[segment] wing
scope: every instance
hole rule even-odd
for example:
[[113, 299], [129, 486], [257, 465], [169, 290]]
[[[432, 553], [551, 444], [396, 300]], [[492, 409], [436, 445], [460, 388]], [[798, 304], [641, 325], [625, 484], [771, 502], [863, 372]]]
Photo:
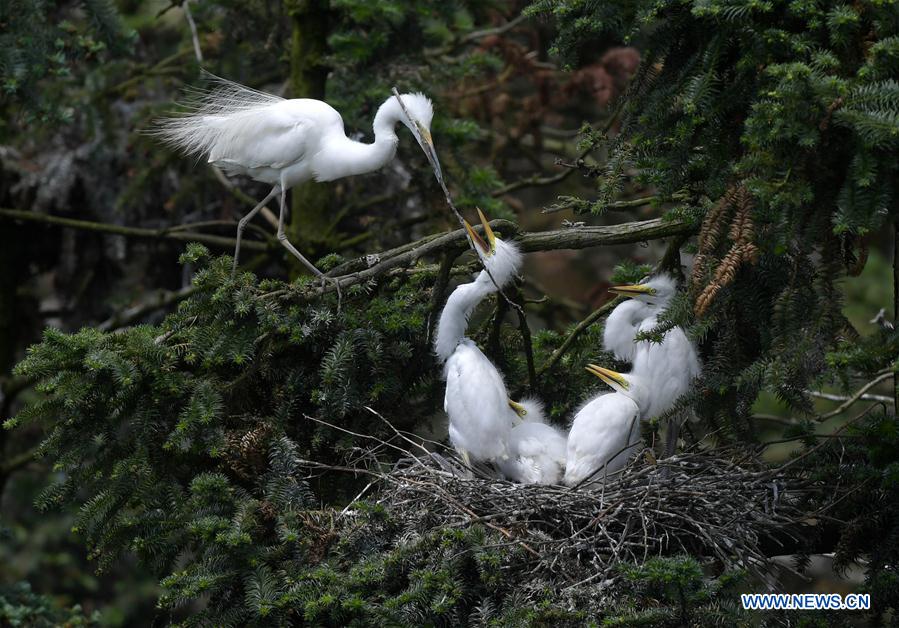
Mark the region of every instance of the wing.
[[217, 140], [210, 146], [208, 161], [226, 166], [239, 166], [245, 168], [266, 168], [281, 169], [299, 162], [318, 150], [323, 135], [338, 130], [343, 132], [343, 122], [338, 112], [325, 103], [310, 99], [296, 99], [273, 103], [266, 106], [222, 116], [210, 116], [209, 124], [217, 129]]
[[634, 402], [620, 393], [610, 393], [596, 398], [581, 409], [574, 419], [567, 443], [566, 482], [570, 484], [576, 483], [605, 464], [607, 472], [612, 473], [625, 465], [633, 447], [635, 434], [639, 434], [639, 410]]
[[[646, 417], [658, 416], [669, 410], [680, 396], [688, 392], [693, 379], [700, 374], [701, 367], [695, 347], [680, 327], [675, 327], [668, 332], [661, 343], [644, 342], [639, 344], [634, 359], [632, 372], [650, 381], [653, 391], [650, 402], [644, 413]], [[655, 322], [648, 321], [644, 324], [648, 330], [655, 326]]]
[[511, 427], [511, 411], [508, 405], [508, 393], [501, 376], [495, 367], [473, 343], [461, 343], [447, 362], [447, 384], [445, 400], [445, 409], [449, 418], [455, 445], [470, 452], [474, 458], [489, 459], [505, 452]]

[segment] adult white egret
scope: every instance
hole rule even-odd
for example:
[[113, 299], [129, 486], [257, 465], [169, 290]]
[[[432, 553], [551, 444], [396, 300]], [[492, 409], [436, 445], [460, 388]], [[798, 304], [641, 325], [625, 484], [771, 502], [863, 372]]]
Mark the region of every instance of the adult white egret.
[[510, 400], [509, 404], [523, 421], [512, 428], [509, 436], [508, 459], [496, 461], [498, 468], [508, 479], [525, 484], [557, 484], [561, 481], [564, 471], [566, 459], [567, 433], [546, 423], [543, 405], [538, 399], [526, 398], [518, 402]]
[[277, 237], [281, 244], [320, 279], [325, 276], [289, 242], [285, 233], [286, 193], [290, 188], [310, 180], [329, 181], [378, 170], [394, 157], [399, 142], [394, 128], [399, 121], [409, 128], [425, 153], [442, 185], [442, 176], [430, 132], [433, 109], [430, 99], [420, 93], [391, 96], [378, 108], [373, 125], [375, 141], [369, 145], [346, 137], [342, 116], [327, 103], [313, 99], [286, 99], [210, 75], [215, 84], [212, 89], [199, 91], [187, 115], [160, 119], [151, 132], [173, 147], [187, 154], [199, 156], [228, 173], [244, 175], [273, 186], [271, 192], [238, 223], [234, 260], [236, 270], [242, 236], [248, 222], [273, 198], [280, 195], [280, 211]]
[[669, 305], [677, 290], [675, 279], [668, 274], [660, 274], [643, 283], [611, 287], [609, 291], [631, 298], [616, 307], [607, 319], [603, 337], [604, 348], [612, 352], [620, 359], [632, 362], [631, 374], [638, 376], [651, 385], [650, 394], [644, 409], [644, 418], [659, 416], [668, 411], [679, 397], [688, 392], [690, 384], [701, 373], [701, 365], [696, 348], [681, 327], [674, 327], [666, 332], [661, 342], [635, 341], [639, 333], [650, 331], [659, 325], [658, 317]]
[[648, 382], [633, 374], [624, 374], [591, 364], [586, 369], [613, 388], [615, 392], [602, 394], [590, 400], [575, 414], [568, 437], [564, 483], [570, 486], [577, 485], [593, 475], [597, 478], [617, 472], [624, 467], [630, 457], [640, 446], [640, 418], [649, 396]]
[[435, 340], [435, 352], [439, 361], [445, 363], [444, 372], [446, 387], [444, 407], [449, 419], [449, 434], [451, 442], [466, 462], [498, 460], [508, 456], [508, 439], [516, 414], [508, 404], [509, 395], [500, 373], [473, 341], [465, 337], [469, 317], [479, 302], [511, 281], [521, 266], [522, 256], [516, 245], [496, 237], [483, 213], [477, 210], [488, 241], [480, 237], [466, 220], [465, 227], [471, 239], [479, 250], [485, 269], [479, 273], [473, 282], [460, 285], [450, 294], [439, 320]]

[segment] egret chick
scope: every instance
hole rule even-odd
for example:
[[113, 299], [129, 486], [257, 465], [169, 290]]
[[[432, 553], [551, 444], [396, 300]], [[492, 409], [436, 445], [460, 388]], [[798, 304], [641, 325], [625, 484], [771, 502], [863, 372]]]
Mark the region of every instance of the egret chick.
[[653, 323], [657, 315], [666, 309], [676, 293], [676, 280], [664, 272], [643, 283], [610, 287], [608, 291], [628, 298], [613, 309], [606, 320], [603, 335], [603, 348], [613, 353], [619, 360], [633, 362], [637, 346], [634, 339], [641, 330], [641, 326], [651, 318]]
[[623, 468], [631, 456], [640, 446], [640, 418], [650, 393], [646, 382], [638, 376], [631, 374], [624, 374], [591, 364], [586, 369], [612, 387], [615, 392], [602, 394], [587, 402], [575, 415], [568, 437], [564, 484], [571, 486], [577, 485], [594, 474], [598, 478], [617, 472]]
[[373, 122], [375, 141], [369, 145], [346, 137], [342, 116], [327, 103], [312, 99], [286, 99], [210, 75], [217, 85], [212, 89], [199, 92], [191, 106], [193, 110], [186, 115], [158, 120], [152, 133], [174, 148], [186, 154], [199, 156], [230, 174], [240, 174], [273, 186], [271, 192], [238, 222], [234, 260], [234, 270], [238, 262], [242, 235], [248, 222], [273, 198], [280, 195], [280, 210], [277, 236], [282, 245], [317, 277], [326, 277], [288, 241], [285, 231], [286, 193], [290, 188], [311, 180], [325, 182], [378, 170], [394, 157], [399, 142], [394, 128], [399, 121], [412, 132], [442, 183], [442, 176], [430, 132], [433, 109], [430, 99], [420, 93], [389, 97], [378, 109]]
[[465, 337], [469, 317], [481, 300], [509, 283], [517, 273], [522, 263], [522, 256], [516, 245], [496, 237], [483, 213], [478, 210], [487, 240], [480, 237], [466, 221], [465, 226], [481, 257], [485, 268], [473, 282], [460, 285], [451, 293], [440, 316], [435, 341], [435, 352], [439, 361], [445, 364], [443, 375], [446, 381], [444, 408], [448, 416], [450, 441], [466, 462], [498, 460], [508, 456], [508, 439], [516, 414], [508, 405], [509, 395], [500, 373], [473, 341]]
[[661, 343], [635, 340], [639, 333], [651, 331], [659, 325], [658, 317], [669, 305], [677, 290], [675, 279], [668, 274], [660, 274], [643, 283], [613, 287], [610, 291], [630, 298], [616, 307], [607, 319], [603, 339], [604, 348], [614, 353], [618, 359], [632, 362], [631, 374], [638, 376], [652, 384], [651, 393], [644, 409], [644, 419], [659, 416], [670, 410], [678, 398], [688, 392], [691, 383], [702, 372], [697, 350], [681, 327], [674, 327], [666, 332]]
[[509, 458], [505, 460], [498, 460], [497, 465], [506, 478], [524, 484], [557, 484], [561, 481], [564, 471], [566, 459], [567, 433], [546, 423], [542, 403], [535, 399], [523, 399], [519, 402], [509, 401], [509, 405], [523, 421], [512, 428], [509, 438]]

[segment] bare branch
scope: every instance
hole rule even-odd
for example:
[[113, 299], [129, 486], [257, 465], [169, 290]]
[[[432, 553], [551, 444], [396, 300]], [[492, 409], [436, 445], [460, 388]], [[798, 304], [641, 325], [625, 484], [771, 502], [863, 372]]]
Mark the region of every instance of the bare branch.
[[835, 409], [827, 413], [815, 417], [816, 421], [821, 422], [834, 417], [840, 414], [862, 398], [866, 392], [881, 382], [891, 378], [895, 375], [892, 371], [886, 371], [864, 385]]
[[[0, 218], [36, 222], [68, 228], [147, 239], [166, 239], [184, 242], [198, 242], [221, 248], [233, 249], [236, 243], [234, 239], [225, 237], [193, 232], [164, 229], [152, 229], [122, 226], [105, 223], [66, 218], [28, 211], [0, 208]], [[253, 241], [242, 241], [242, 247], [249, 250], [262, 251], [268, 251], [270, 247], [268, 243]]]

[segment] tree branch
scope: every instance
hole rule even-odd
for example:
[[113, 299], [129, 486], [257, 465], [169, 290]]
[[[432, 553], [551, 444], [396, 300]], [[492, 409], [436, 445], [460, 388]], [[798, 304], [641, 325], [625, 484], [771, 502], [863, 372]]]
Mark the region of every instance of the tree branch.
[[524, 252], [564, 249], [579, 249], [600, 246], [641, 242], [679, 235], [693, 235], [699, 228], [683, 221], [656, 219], [605, 226], [588, 226], [540, 232], [522, 233], [516, 238]]
[[33, 448], [13, 456], [0, 465], [0, 485], [2, 485], [2, 480], [5, 480], [9, 475], [30, 463], [35, 457], [39, 449], [37, 446]]
[[[131, 227], [60, 217], [28, 211], [0, 208], [0, 218], [36, 222], [62, 227], [102, 233], [107, 233], [136, 238], [153, 239], [166, 239], [184, 242], [199, 242], [220, 248], [233, 249], [237, 242], [232, 238], [207, 234], [169, 229], [155, 229]], [[271, 244], [249, 240], [244, 240], [241, 246], [247, 250], [268, 251]]]
[[862, 398], [866, 392], [884, 380], [897, 376], [891, 371], [886, 371], [860, 388], [835, 409], [827, 413], [815, 417], [815, 421], [822, 422], [838, 415], [847, 409]]
[[[492, 229], [507, 238], [515, 239], [524, 252], [566, 249], [578, 249], [605, 245], [630, 243], [663, 238], [673, 235], [694, 233], [697, 228], [685, 222], [656, 219], [609, 226], [600, 226], [529, 233], [520, 231], [514, 222], [499, 219], [490, 222]], [[460, 229], [448, 233], [432, 235], [388, 251], [351, 260], [332, 269], [325, 276], [340, 279], [340, 288], [344, 289], [373, 280], [398, 267], [414, 263], [423, 257], [446, 251], [455, 251], [459, 254], [468, 248], [467, 233]], [[324, 285], [305, 284], [297, 289], [282, 289], [260, 295], [264, 298], [291, 296], [307, 299], [336, 291], [334, 283], [329, 282]]]
[[546, 372], [552, 368], [567, 351], [576, 338], [595, 322], [616, 307], [620, 302], [624, 300], [622, 297], [617, 297], [592, 312], [585, 318], [571, 331], [562, 344], [552, 353], [550, 357], [540, 368], [536, 374], [538, 378], [542, 377]]

